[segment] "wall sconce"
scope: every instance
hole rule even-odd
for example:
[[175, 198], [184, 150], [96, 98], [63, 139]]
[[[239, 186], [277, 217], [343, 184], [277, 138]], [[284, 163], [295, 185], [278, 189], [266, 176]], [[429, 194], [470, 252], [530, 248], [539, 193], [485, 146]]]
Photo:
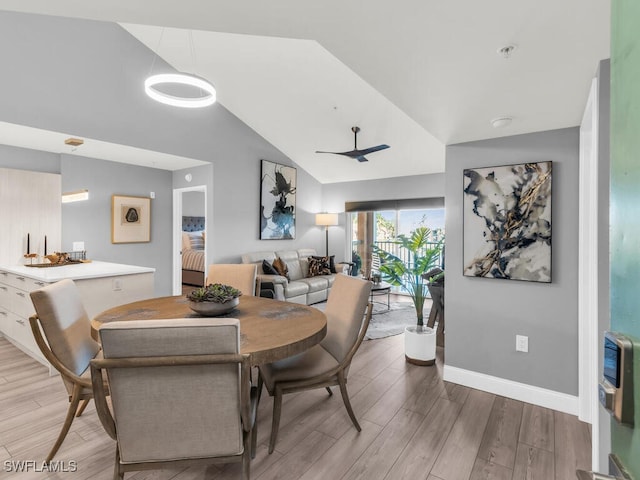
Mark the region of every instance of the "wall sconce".
[[66, 192], [62, 194], [62, 203], [68, 203], [89, 200], [89, 193], [87, 189], [78, 190], [70, 192]]
[[324, 226], [326, 234], [326, 256], [329, 256], [328, 249], [328, 230], [330, 226], [338, 226], [338, 213], [317, 213], [315, 219], [315, 224], [318, 226]]

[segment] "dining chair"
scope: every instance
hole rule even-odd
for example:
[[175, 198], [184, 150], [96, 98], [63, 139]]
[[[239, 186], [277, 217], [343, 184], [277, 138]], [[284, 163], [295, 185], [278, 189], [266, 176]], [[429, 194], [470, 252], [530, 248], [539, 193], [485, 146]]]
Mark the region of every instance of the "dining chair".
[[79, 291], [72, 280], [66, 279], [34, 291], [30, 294], [36, 313], [29, 318], [30, 324], [36, 343], [46, 359], [60, 374], [68, 394], [70, 403], [63, 426], [53, 447], [44, 461], [49, 464], [62, 444], [70, 428], [74, 418], [80, 416], [93, 396], [90, 374], [90, 361], [100, 355], [100, 345], [92, 339], [90, 322], [81, 300]]
[[241, 291], [243, 295], [256, 296], [257, 286], [257, 266], [254, 264], [213, 264], [208, 266], [208, 274], [204, 284], [207, 285], [214, 283], [229, 285]]
[[[273, 452], [277, 438], [281, 413], [283, 395], [309, 389], [324, 388], [332, 395], [331, 386], [339, 386], [343, 401], [351, 421], [357, 430], [362, 431], [352, 408], [346, 387], [348, 370], [352, 359], [362, 342], [370, 321], [372, 310], [372, 304], [368, 302], [371, 288], [371, 282], [357, 278], [344, 275], [337, 275], [328, 297], [325, 312], [327, 319], [327, 335], [321, 342], [303, 353], [272, 363], [259, 366], [258, 389], [258, 402], [264, 383], [268, 392], [274, 399], [272, 425], [269, 448], [269, 453]], [[256, 433], [254, 429], [252, 443], [255, 449]]]
[[[236, 319], [189, 318], [166, 320], [139, 320], [115, 322], [102, 326], [99, 333], [103, 349], [103, 358], [91, 361], [91, 372], [97, 412], [104, 429], [116, 442], [114, 479], [122, 479], [125, 472], [222, 463], [242, 462], [242, 479], [250, 478], [250, 433], [255, 420], [256, 388], [251, 386], [249, 356], [240, 354], [240, 322]], [[111, 408], [106, 401], [105, 374], [108, 380], [111, 396]]]

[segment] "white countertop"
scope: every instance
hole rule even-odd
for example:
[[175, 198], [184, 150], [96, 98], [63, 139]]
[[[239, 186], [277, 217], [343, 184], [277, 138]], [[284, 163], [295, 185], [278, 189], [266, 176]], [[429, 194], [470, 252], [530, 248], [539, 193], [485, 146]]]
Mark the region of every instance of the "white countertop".
[[4, 271], [29, 278], [49, 283], [65, 279], [79, 280], [84, 279], [107, 277], [148, 273], [155, 273], [155, 268], [144, 267], [129, 265], [95, 261], [89, 263], [75, 264], [56, 267], [47, 267], [43, 268], [29, 267], [22, 265], [0, 265], [0, 271]]

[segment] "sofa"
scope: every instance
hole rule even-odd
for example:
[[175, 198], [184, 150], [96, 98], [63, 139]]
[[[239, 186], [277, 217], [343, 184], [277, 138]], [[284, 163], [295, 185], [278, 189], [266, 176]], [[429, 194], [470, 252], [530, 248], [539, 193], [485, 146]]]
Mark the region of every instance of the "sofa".
[[[273, 298], [280, 300], [308, 305], [324, 301], [328, 298], [328, 294], [334, 281], [336, 273], [309, 277], [309, 257], [318, 256], [314, 249], [301, 249], [297, 250], [269, 251], [254, 252], [242, 255], [242, 263], [253, 263], [258, 265], [258, 273], [257, 277], [262, 289], [273, 291]], [[263, 273], [262, 265], [264, 260], [271, 264], [278, 258], [285, 262], [288, 269], [288, 279], [283, 276]], [[335, 265], [337, 273], [346, 273], [349, 265], [340, 263]]]

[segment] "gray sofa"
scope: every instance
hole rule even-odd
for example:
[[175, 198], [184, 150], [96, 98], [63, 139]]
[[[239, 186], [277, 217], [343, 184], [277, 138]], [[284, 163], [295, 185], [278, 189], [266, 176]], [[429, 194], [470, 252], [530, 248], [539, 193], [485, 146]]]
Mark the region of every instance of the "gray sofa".
[[[254, 263], [258, 265], [258, 279], [261, 284], [270, 283], [274, 286], [275, 299], [308, 305], [326, 300], [336, 274], [307, 277], [309, 268], [308, 257], [318, 255], [314, 249], [300, 249], [298, 250], [266, 251], [249, 253], [242, 256], [242, 263]], [[264, 259], [271, 264], [278, 256], [287, 264], [289, 279], [279, 275], [268, 275], [263, 273], [262, 264]], [[343, 264], [336, 264], [336, 270], [341, 273], [346, 273], [349, 265]]]

